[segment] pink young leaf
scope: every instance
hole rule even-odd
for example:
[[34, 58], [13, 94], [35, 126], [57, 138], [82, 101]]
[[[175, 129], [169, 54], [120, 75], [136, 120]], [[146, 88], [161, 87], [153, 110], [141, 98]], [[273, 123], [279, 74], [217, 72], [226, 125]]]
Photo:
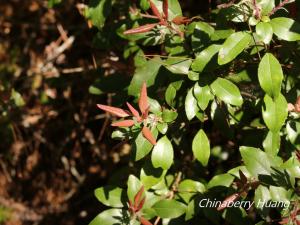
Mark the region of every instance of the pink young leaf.
[[164, 17], [167, 21], [168, 19], [168, 7], [169, 9], [168, 4], [168, 0], [164, 0], [163, 3], [163, 7]]
[[150, 6], [153, 13], [153, 15], [157, 16], [160, 20], [163, 20], [161, 15], [158, 9], [154, 3], [150, 0], [149, 0]]
[[126, 35], [132, 34], [145, 33], [151, 31], [154, 27], [158, 25], [158, 23], [155, 23], [151, 24], [147, 24], [140, 26], [136, 28], [134, 28], [127, 30], [122, 34]]
[[120, 108], [110, 106], [99, 104], [97, 104], [97, 107], [103, 110], [119, 117], [125, 117], [130, 116], [130, 114], [124, 110]]
[[144, 186], [142, 186], [135, 196], [134, 199], [134, 207], [137, 208], [140, 202], [142, 196], [144, 192]]
[[147, 91], [147, 87], [145, 81], [142, 86], [142, 88], [140, 94], [139, 103], [138, 101], [139, 108], [142, 114], [143, 114], [147, 111], [149, 106], [148, 102]]
[[141, 224], [146, 225], [152, 225], [152, 223], [148, 221], [148, 220], [143, 217], [140, 217], [139, 220], [141, 223]]
[[141, 118], [140, 117], [139, 113], [131, 104], [127, 102], [127, 105], [133, 116], [134, 116], [139, 122]]
[[153, 145], [156, 145], [156, 141], [152, 133], [149, 128], [145, 127], [143, 127], [142, 132], [143, 136]]
[[135, 121], [133, 120], [122, 120], [124, 121], [119, 121], [111, 124], [111, 126], [120, 127], [130, 127], [134, 125], [135, 123]]

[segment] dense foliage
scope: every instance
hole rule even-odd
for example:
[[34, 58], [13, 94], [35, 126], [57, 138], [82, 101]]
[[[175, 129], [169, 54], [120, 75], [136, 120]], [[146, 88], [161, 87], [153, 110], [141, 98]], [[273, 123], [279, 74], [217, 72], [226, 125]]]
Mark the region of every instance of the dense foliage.
[[[300, 56], [300, 25], [297, 21], [296, 2], [285, 0], [247, 0], [224, 2], [210, 9], [207, 14], [199, 16], [188, 15], [184, 16], [180, 4], [177, 0], [141, 0], [137, 2], [129, 2], [105, 0], [91, 0], [89, 5], [85, 10], [85, 17], [99, 30], [94, 39], [95, 46], [108, 49], [118, 45], [123, 52], [123, 58], [128, 61], [133, 60], [135, 66], [132, 78], [113, 73], [101, 77], [90, 88], [90, 93], [102, 95], [109, 92], [110, 99], [109, 104], [98, 104], [99, 109], [106, 111], [112, 122], [113, 127], [112, 138], [131, 143], [130, 157], [125, 165], [119, 171], [112, 175], [108, 184], [95, 190], [96, 199], [109, 208], [94, 218], [90, 225], [133, 224], [269, 224], [277, 223], [286, 224], [298, 224], [300, 166], [299, 162], [300, 104], [299, 92]], [[228, 203], [244, 200], [256, 202], [251, 208], [221, 206], [217, 207], [199, 207], [202, 199], [213, 199]], [[274, 202], [279, 201], [292, 203], [287, 207], [272, 208], [256, 204], [261, 201]]]

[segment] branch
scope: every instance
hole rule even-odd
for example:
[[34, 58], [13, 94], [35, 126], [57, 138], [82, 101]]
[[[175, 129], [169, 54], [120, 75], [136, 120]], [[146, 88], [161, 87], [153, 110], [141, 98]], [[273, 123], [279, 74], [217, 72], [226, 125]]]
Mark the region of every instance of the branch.
[[285, 6], [286, 4], [290, 3], [289, 0], [285, 0], [283, 1], [274, 8], [273, 9], [269, 14], [269, 16], [273, 15], [274, 14], [279, 10]]

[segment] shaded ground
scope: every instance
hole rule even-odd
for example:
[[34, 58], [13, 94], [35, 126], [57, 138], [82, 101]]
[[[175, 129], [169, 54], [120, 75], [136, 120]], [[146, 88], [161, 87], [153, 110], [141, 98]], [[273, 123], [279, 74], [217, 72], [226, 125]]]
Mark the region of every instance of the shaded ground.
[[[11, 224], [86, 224], [101, 210], [101, 206], [93, 196], [93, 190], [104, 184], [116, 167], [120, 167], [125, 160], [129, 152], [129, 146], [110, 140], [110, 130], [105, 114], [100, 114], [95, 107], [96, 103], [106, 103], [110, 98], [94, 96], [88, 93], [88, 88], [100, 73], [109, 74], [112, 69], [122, 71], [123, 76], [130, 76], [133, 68], [129, 65], [116, 60], [117, 56], [114, 51], [104, 52], [91, 46], [95, 31], [89, 27], [82, 15], [82, 4], [88, 1], [65, 0], [63, 4], [54, 9], [48, 9], [47, 1], [37, 0], [11, 0], [0, 2], [0, 164], [0, 223]], [[21, 93], [22, 99], [17, 94], [13, 98], [15, 91]], [[201, 10], [208, 10], [202, 5]], [[21, 105], [16, 107], [16, 101]], [[188, 3], [183, 7], [190, 7]], [[11, 99], [15, 99], [14, 104]]]

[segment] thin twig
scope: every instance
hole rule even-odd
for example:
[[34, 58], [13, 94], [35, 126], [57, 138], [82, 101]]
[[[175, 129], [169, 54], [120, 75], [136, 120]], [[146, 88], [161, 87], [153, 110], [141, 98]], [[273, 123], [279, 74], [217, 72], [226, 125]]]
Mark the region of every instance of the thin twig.
[[231, 7], [233, 4], [234, 6], [234, 4], [236, 0], [234, 0], [230, 1], [230, 2], [218, 5], [217, 8], [222, 9]]
[[269, 14], [269, 16], [273, 15], [274, 14], [279, 10], [285, 6], [285, 5], [289, 3], [289, 0], [285, 0], [283, 1], [274, 8], [273, 9]]

